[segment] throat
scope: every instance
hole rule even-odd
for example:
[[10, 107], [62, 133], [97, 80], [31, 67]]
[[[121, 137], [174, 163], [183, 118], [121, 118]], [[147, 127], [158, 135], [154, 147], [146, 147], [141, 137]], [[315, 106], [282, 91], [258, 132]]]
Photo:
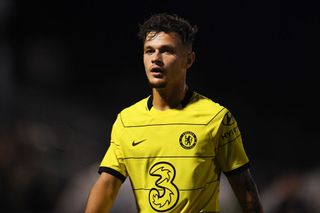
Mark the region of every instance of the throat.
[[188, 88], [186, 85], [183, 89], [177, 90], [171, 90], [170, 92], [162, 90], [159, 90], [153, 89], [152, 98], [152, 106], [156, 109], [162, 111], [163, 111], [171, 109], [178, 109], [183, 107], [182, 103], [185, 98], [187, 93], [188, 93]]

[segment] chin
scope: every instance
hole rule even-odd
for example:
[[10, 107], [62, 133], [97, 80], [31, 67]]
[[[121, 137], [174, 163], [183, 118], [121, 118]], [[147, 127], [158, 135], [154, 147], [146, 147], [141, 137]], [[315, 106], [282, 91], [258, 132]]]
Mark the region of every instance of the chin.
[[167, 84], [166, 82], [150, 82], [149, 80], [149, 86], [150, 84], [151, 88], [160, 89], [165, 88]]

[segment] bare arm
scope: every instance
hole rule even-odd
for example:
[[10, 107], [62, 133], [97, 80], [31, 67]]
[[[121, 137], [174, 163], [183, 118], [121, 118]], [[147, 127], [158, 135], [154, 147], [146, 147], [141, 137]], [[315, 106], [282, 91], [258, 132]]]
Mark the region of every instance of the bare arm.
[[109, 212], [115, 199], [118, 192], [122, 183], [119, 179], [107, 173], [103, 172], [93, 186], [90, 192], [86, 207], [85, 213], [105, 213]]
[[252, 177], [249, 169], [248, 169], [243, 172], [239, 174], [234, 175], [230, 177], [228, 177], [229, 182], [240, 204], [241, 208], [244, 213], [263, 213], [263, 209], [261, 203], [256, 185]]

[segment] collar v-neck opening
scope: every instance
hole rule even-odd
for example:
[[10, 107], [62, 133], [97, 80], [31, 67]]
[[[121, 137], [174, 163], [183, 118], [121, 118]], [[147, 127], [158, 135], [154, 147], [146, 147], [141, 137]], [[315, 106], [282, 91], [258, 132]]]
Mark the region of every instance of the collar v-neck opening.
[[[188, 89], [183, 99], [180, 103], [181, 107], [184, 108], [189, 102], [193, 94], [193, 91], [190, 89]], [[150, 111], [153, 106], [153, 95], [151, 94], [148, 99], [147, 104], [148, 110]]]

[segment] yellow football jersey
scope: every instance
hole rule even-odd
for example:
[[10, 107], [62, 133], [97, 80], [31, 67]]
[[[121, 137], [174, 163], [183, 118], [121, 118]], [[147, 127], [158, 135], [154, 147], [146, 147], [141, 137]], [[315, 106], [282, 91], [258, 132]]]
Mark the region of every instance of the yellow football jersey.
[[221, 171], [227, 174], [232, 174], [247, 167], [249, 161], [244, 149], [236, 120], [226, 108], [195, 92], [189, 92], [179, 108], [160, 111], [150, 106], [152, 102], [152, 96], [144, 99], [120, 112], [113, 126], [111, 136], [111, 143], [100, 165], [99, 172], [107, 172], [119, 178], [123, 181], [129, 176], [136, 200], [138, 211], [142, 213], [161, 212], [193, 213], [204, 212], [219, 212], [219, 183]]

